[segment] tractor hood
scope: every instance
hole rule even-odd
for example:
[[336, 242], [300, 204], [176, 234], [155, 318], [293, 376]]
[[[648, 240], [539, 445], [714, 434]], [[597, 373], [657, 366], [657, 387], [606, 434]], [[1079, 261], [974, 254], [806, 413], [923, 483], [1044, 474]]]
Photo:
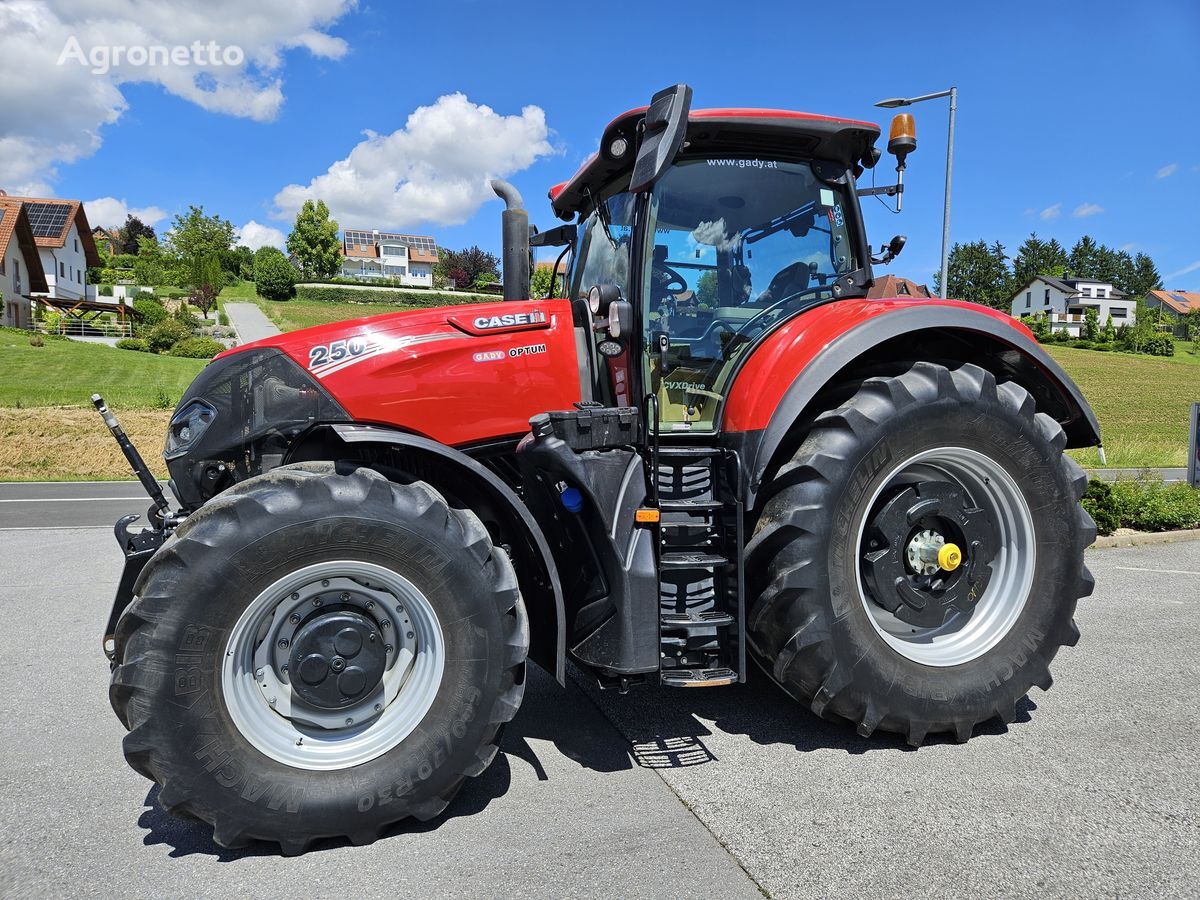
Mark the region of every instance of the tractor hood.
[[528, 418], [547, 409], [568, 409], [581, 397], [570, 304], [565, 299], [449, 306], [349, 320], [288, 333], [238, 347], [216, 357], [188, 388], [172, 419], [164, 452], [178, 498], [191, 509], [236, 482], [282, 463], [294, 439], [319, 422], [355, 422], [387, 425], [455, 446], [520, 436], [528, 431]]

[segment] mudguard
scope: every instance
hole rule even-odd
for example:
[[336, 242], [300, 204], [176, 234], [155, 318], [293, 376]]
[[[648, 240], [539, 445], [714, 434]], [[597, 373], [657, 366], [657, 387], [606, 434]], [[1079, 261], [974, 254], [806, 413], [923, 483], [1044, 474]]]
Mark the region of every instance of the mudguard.
[[[315, 427], [293, 445], [283, 463], [319, 460], [361, 459], [369, 463], [376, 461], [372, 448], [392, 448], [416, 462], [414, 475], [430, 480], [435, 488], [462, 499], [474, 508], [482, 500], [506, 527], [505, 543], [509, 546], [530, 620], [531, 644], [529, 656], [565, 686], [565, 618], [563, 597], [556, 565], [538, 523], [516, 493], [490, 470], [465, 453], [428, 438], [379, 425], [349, 424], [330, 424]], [[430, 471], [453, 475], [453, 481], [430, 479]]]
[[749, 507], [789, 432], [821, 391], [857, 367], [918, 354], [922, 358], [963, 359], [1015, 380], [1032, 393], [1041, 408], [1059, 421], [1068, 437], [1067, 447], [1098, 446], [1101, 442], [1099, 423], [1079, 389], [1057, 363], [1036, 343], [1028, 329], [1007, 314], [974, 304], [956, 301], [855, 299], [825, 304], [788, 320], [765, 337], [735, 374], [721, 422], [723, 440], [741, 455]]

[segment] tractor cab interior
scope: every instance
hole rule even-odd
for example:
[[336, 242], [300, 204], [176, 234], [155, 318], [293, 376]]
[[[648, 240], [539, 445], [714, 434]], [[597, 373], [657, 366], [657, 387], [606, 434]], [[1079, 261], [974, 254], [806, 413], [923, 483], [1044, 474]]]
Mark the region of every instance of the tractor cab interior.
[[[743, 352], [773, 324], [804, 307], [831, 298], [836, 280], [862, 266], [849, 219], [853, 205], [840, 184], [820, 178], [809, 162], [719, 157], [695, 157], [679, 159], [653, 188], [640, 225], [636, 219], [637, 197], [619, 190], [598, 203], [581, 219], [569, 287], [569, 297], [582, 307], [591, 286], [611, 285], [635, 306], [639, 333], [627, 335], [620, 348], [610, 341], [589, 342], [595, 398], [609, 405], [637, 405], [638, 397], [629, 398], [636, 363], [641, 392], [657, 394], [662, 431], [711, 431], [730, 376]], [[628, 342], [639, 341], [641, 353], [628, 353]], [[641, 297], [635, 300], [630, 291], [639, 282]], [[631, 278], [633, 267], [641, 265], [640, 279]]]

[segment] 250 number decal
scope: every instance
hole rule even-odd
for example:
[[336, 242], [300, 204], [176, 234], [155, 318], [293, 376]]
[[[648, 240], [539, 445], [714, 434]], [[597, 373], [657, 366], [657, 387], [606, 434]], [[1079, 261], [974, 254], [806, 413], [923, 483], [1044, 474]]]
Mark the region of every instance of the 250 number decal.
[[332, 342], [326, 345], [315, 345], [310, 350], [309, 365], [310, 369], [338, 362], [350, 357], [357, 357], [363, 355], [368, 349], [367, 339], [362, 337], [356, 337]]

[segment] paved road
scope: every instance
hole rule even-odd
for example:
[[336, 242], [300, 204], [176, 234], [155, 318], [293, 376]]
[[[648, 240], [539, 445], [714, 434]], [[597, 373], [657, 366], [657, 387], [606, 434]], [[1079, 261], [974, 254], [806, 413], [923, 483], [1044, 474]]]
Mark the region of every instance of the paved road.
[[[0, 530], [27, 527], [111, 527], [119, 517], [132, 513], [144, 515], [150, 504], [150, 499], [137, 481], [114, 481], [110, 482], [20, 482], [0, 483]], [[173, 498], [167, 491], [168, 500]]]
[[0, 531], [0, 653], [7, 662], [9, 704], [0, 724], [7, 765], [0, 769], [0, 896], [83, 894], [295, 896], [296, 885], [320, 885], [319, 893], [479, 896], [758, 896], [758, 887], [772, 896], [1195, 896], [1200, 879], [1200, 705], [1196, 700], [1200, 622], [1200, 542], [1089, 552], [1099, 588], [1078, 612], [1085, 641], [1059, 655], [1052, 692], [1034, 692], [1011, 727], [989, 726], [966, 746], [936, 741], [914, 752], [894, 738], [862, 740], [847, 729], [818, 720], [760, 679], [728, 690], [672, 692], [656, 689], [594, 696], [607, 720], [575, 683], [565, 692], [535, 669], [525, 706], [508, 731], [498, 760], [431, 827], [408, 827], [368, 848], [332, 846], [289, 861], [263, 850], [220, 852], [203, 827], [170, 819], [159, 811], [148, 783], [126, 767], [118, 754], [121, 731], [105, 697], [107, 667], [98, 652], [98, 634], [119, 569], [111, 538], [97, 529]]
[[239, 343], [248, 343], [280, 334], [280, 329], [274, 325], [256, 304], [250, 303], [227, 302], [223, 305], [223, 309], [236, 333]]

